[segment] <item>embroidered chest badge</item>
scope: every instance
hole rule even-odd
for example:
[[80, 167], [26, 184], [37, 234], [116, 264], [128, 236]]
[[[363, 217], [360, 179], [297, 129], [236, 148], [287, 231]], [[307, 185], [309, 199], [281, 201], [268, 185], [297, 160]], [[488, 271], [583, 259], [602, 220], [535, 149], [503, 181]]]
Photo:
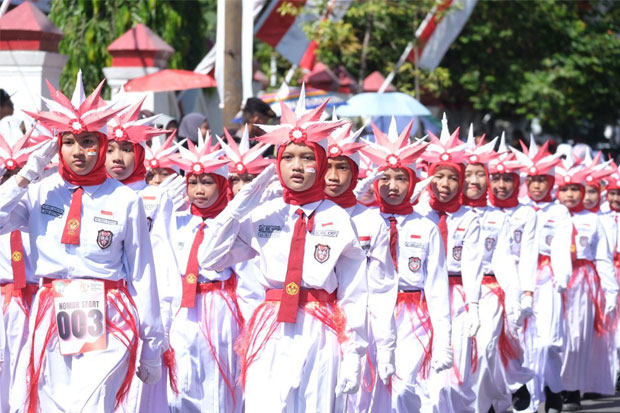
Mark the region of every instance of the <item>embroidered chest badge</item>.
[[579, 243], [583, 248], [587, 247], [588, 243], [588, 237], [584, 236], [580, 236], [582, 237], [579, 237]]
[[495, 246], [495, 239], [491, 237], [487, 237], [485, 240], [485, 247], [487, 251], [492, 251]]
[[513, 232], [514, 240], [517, 243], [521, 243], [522, 237], [522, 231], [518, 229], [517, 229]]
[[462, 251], [462, 246], [457, 246], [453, 248], [452, 254], [453, 258], [457, 261], [461, 261]]
[[418, 257], [410, 257], [408, 262], [408, 266], [409, 268], [412, 272], [416, 272], [420, 270], [421, 266], [421, 259]]
[[322, 244], [317, 244], [315, 247], [314, 257], [319, 263], [323, 263], [327, 261], [329, 259], [330, 255], [330, 248], [328, 245]]
[[97, 244], [101, 249], [105, 249], [109, 247], [112, 243], [113, 235], [112, 231], [106, 230], [99, 230], [98, 233], [97, 240]]

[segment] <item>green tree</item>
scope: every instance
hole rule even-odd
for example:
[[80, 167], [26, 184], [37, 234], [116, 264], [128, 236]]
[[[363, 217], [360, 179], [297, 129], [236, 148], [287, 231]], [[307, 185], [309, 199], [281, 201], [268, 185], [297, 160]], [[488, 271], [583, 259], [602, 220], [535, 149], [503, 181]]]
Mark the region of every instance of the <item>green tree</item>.
[[442, 62], [442, 66], [450, 71], [452, 86], [444, 97], [445, 101], [457, 106], [469, 106], [475, 111], [492, 114], [494, 118], [511, 120], [539, 118], [546, 130], [556, 132], [567, 138], [586, 137], [601, 138], [600, 131], [605, 124], [615, 123], [620, 117], [620, 39], [618, 32], [620, 21], [620, 4], [612, 1], [576, 2], [546, 0], [542, 1], [479, 2], [465, 28]]
[[82, 68], [85, 88], [91, 91], [104, 76], [102, 68], [111, 65], [111, 57], [106, 50], [110, 43], [138, 23], [143, 23], [174, 48], [175, 52], [169, 60], [169, 67], [192, 69], [206, 53], [207, 39], [215, 37], [216, 14], [216, 0], [194, 0], [174, 1], [152, 0], [53, 0], [49, 16], [50, 20], [64, 32], [65, 36], [60, 45], [60, 52], [68, 55], [69, 59], [61, 75], [60, 86], [64, 93], [72, 93], [77, 71]]

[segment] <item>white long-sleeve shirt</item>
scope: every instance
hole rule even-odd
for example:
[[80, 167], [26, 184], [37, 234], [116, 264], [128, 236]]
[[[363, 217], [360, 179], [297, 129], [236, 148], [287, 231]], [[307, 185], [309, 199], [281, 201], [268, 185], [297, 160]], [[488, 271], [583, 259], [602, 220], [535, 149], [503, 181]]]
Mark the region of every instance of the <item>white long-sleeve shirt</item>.
[[261, 281], [265, 289], [283, 289], [285, 280], [294, 227], [298, 216], [296, 212], [298, 208], [302, 209], [307, 217], [314, 213], [314, 228], [306, 234], [303, 267], [302, 288], [323, 289], [330, 293], [336, 291], [339, 305], [344, 312], [349, 340], [345, 343], [343, 352], [363, 355], [367, 346], [366, 329], [365, 325], [367, 304], [366, 255], [360, 245], [349, 217], [345, 210], [329, 200], [315, 202], [300, 206], [286, 204], [281, 197], [259, 205], [241, 221], [236, 220], [225, 209], [209, 226], [199, 252], [199, 260], [206, 269], [218, 269], [225, 268], [258, 255]]
[[431, 220], [414, 211], [411, 215], [394, 215], [381, 213], [386, 226], [389, 231], [389, 216], [395, 216], [398, 230], [398, 270], [397, 274], [399, 289], [406, 291], [416, 289], [423, 290], [436, 338], [436, 343], [450, 343], [451, 325], [448, 273], [446, 263], [446, 257], [439, 229]]
[[615, 211], [610, 210], [607, 212], [598, 214], [599, 218], [602, 222], [604, 231], [605, 231], [611, 256], [613, 257], [615, 253], [620, 253], [619, 237], [620, 227], [619, 223], [620, 219], [620, 213]]
[[346, 209], [351, 218], [360, 243], [367, 255], [367, 262], [366, 272], [368, 287], [368, 320], [377, 348], [378, 359], [385, 360], [392, 355], [396, 345], [396, 328], [394, 318], [394, 311], [397, 297], [398, 283], [390, 253], [389, 238], [389, 228], [386, 228], [377, 208], [368, 208], [358, 203], [354, 206]]
[[495, 275], [497, 281], [508, 298], [517, 303], [519, 302], [521, 291], [517, 269], [517, 265], [512, 254], [511, 243], [511, 227], [508, 214], [504, 213], [501, 209], [491, 206], [473, 207], [471, 208], [479, 217], [481, 228], [481, 244], [484, 246], [482, 260], [482, 271], [484, 275]]
[[573, 223], [577, 231], [575, 238], [575, 243], [577, 250], [577, 259], [584, 259], [594, 262], [601, 281], [601, 285], [607, 296], [611, 295], [616, 296], [618, 292], [618, 287], [612, 262], [611, 255], [603, 226], [596, 213], [585, 210], [577, 213], [573, 213], [572, 218]]
[[527, 252], [536, 251], [536, 211], [529, 205], [520, 204], [513, 208], [502, 208], [501, 211], [508, 215], [511, 253], [517, 265], [520, 287], [521, 291], [534, 291], [536, 283], [537, 259], [537, 254]]
[[16, 179], [10, 179], [0, 186], [0, 233], [8, 233], [15, 229], [24, 228], [30, 233], [30, 259], [37, 277], [70, 279], [75, 278], [96, 278], [114, 281], [125, 280], [136, 305], [140, 319], [139, 328], [140, 337], [144, 342], [142, 353], [144, 359], [158, 359], [164, 334], [160, 316], [159, 300], [151, 245], [142, 202], [133, 191], [114, 180], [108, 179], [98, 186], [83, 186], [80, 245], [61, 244], [61, 239], [75, 186], [63, 180], [59, 174], [54, 174], [25, 188], [18, 187]]
[[550, 257], [554, 279], [560, 281], [565, 287], [572, 274], [572, 267], [570, 250], [571, 246], [572, 228], [572, 222], [570, 214], [566, 207], [556, 202], [545, 202], [535, 203], [529, 197], [524, 199], [520, 202], [530, 205], [535, 209], [537, 216], [536, 227], [538, 254]]
[[[484, 248], [482, 244], [480, 223], [477, 214], [473, 211], [466, 207], [460, 207], [455, 213], [446, 213], [446, 219], [448, 231], [447, 248], [447, 268], [449, 274], [461, 274], [466, 301], [477, 303], [480, 297], [480, 291], [483, 274], [482, 269], [482, 252]], [[438, 225], [440, 217], [436, 211], [431, 209], [429, 204], [423, 204], [417, 209], [422, 214]]]

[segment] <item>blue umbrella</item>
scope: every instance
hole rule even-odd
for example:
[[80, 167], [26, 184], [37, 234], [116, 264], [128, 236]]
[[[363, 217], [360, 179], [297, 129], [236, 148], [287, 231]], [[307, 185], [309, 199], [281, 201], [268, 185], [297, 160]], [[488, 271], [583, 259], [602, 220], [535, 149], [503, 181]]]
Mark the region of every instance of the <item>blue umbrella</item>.
[[361, 116], [428, 116], [431, 114], [429, 110], [412, 96], [399, 92], [390, 92], [388, 93], [364, 93], [358, 94], [349, 99], [345, 105], [337, 107], [336, 112], [338, 116], [348, 117]]

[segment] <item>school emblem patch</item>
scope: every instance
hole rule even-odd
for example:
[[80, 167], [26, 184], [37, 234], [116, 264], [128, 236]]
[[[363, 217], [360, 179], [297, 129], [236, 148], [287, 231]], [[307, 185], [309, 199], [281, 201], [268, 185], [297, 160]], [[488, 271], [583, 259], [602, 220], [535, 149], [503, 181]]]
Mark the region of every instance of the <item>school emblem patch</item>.
[[580, 236], [582, 237], [579, 237], [579, 243], [582, 247], [586, 247], [588, 244], [588, 237], [584, 236]]
[[329, 259], [330, 253], [330, 248], [328, 245], [322, 244], [317, 244], [315, 247], [314, 257], [319, 263], [323, 263], [327, 261]]
[[522, 237], [522, 231], [518, 229], [516, 229], [515, 231], [514, 229], [513, 235], [514, 241], [517, 243], [521, 243]]
[[553, 235], [547, 235], [545, 238], [545, 243], [550, 246], [553, 238]]
[[69, 235], [74, 235], [77, 230], [79, 229], [80, 225], [80, 224], [79, 220], [75, 219], [72, 219], [68, 221], [68, 226], [67, 224], [68, 231], [67, 231]]
[[495, 246], [495, 239], [491, 237], [487, 237], [485, 240], [485, 247], [487, 251], [491, 251]]
[[107, 230], [100, 230], [98, 231], [97, 242], [98, 246], [102, 249], [106, 249], [107, 248], [111, 245], [113, 237], [113, 233], [111, 231]]
[[410, 257], [409, 260], [408, 265], [409, 269], [413, 272], [418, 272], [421, 267], [421, 259], [418, 257]]
[[462, 246], [457, 246], [453, 248], [452, 257], [457, 261], [461, 261], [462, 251]]

